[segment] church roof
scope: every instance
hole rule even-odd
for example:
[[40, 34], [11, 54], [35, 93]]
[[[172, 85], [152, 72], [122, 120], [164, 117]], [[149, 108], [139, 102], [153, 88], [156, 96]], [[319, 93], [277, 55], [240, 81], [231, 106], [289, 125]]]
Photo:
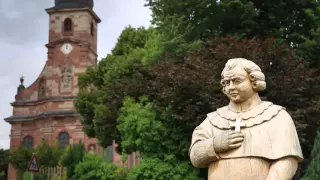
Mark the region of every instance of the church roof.
[[88, 8], [92, 9], [94, 4], [93, 0], [55, 0], [55, 4], [54, 8]]

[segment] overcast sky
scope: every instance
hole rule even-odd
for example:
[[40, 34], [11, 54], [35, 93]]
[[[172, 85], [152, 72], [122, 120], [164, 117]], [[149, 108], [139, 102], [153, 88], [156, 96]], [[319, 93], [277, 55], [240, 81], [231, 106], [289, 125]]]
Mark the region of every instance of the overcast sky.
[[[10, 124], [6, 123], [3, 119], [12, 115], [12, 108], [9, 102], [13, 102], [19, 83], [19, 79], [22, 74], [25, 78], [25, 86], [27, 87], [36, 80], [46, 61], [47, 57], [47, 48], [44, 46], [48, 41], [49, 16], [44, 9], [54, 6], [54, 0], [0, 0], [0, 148], [9, 148], [9, 144]], [[134, 27], [138, 27], [142, 26], [147, 27], [150, 25], [151, 13], [147, 7], [144, 7], [145, 0], [95, 0], [94, 10], [102, 21], [99, 25], [98, 29], [98, 51], [99, 59], [106, 56], [114, 46], [120, 33], [126, 26], [130, 25]]]

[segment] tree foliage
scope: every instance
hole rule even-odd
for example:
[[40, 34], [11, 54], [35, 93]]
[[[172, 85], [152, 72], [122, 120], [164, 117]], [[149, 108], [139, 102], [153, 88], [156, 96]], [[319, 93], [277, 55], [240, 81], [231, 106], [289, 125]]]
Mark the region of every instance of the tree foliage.
[[37, 159], [37, 162], [40, 168], [43, 167], [55, 167], [58, 165], [60, 158], [63, 153], [63, 150], [61, 149], [56, 145], [49, 145], [47, 141], [43, 141], [42, 143], [38, 145], [35, 151]]
[[152, 11], [153, 20], [152, 21], [159, 31], [167, 37], [166, 40], [170, 44], [175, 39], [181, 46], [183, 41], [188, 42], [192, 42], [198, 40], [205, 40], [213, 36], [221, 36], [232, 35], [237, 33], [248, 38], [258, 37], [260, 39], [272, 36], [281, 39], [285, 39], [288, 43], [292, 43], [296, 47], [300, 45], [303, 51], [303, 55], [312, 61], [312, 65], [319, 67], [319, 60], [318, 56], [319, 44], [319, 29], [320, 7], [319, 1], [313, 0], [308, 1], [294, 0], [272, 1], [248, 0], [205, 0], [201, 1], [195, 0], [174, 1], [166, 0], [146, 0], [146, 4]]
[[75, 169], [76, 165], [82, 161], [85, 154], [86, 153], [84, 147], [82, 143], [81, 142], [78, 144], [76, 144], [69, 147], [68, 148], [63, 156], [61, 161], [63, 166], [66, 167], [67, 167], [67, 177], [70, 178], [75, 174]]
[[9, 158], [9, 150], [0, 149], [0, 180], [4, 180], [7, 179], [8, 168]]
[[312, 159], [306, 171], [306, 173], [303, 178], [303, 180], [307, 180], [320, 179], [320, 130], [319, 130], [314, 144], [313, 146], [312, 153], [311, 155]]
[[162, 159], [152, 158], [144, 158], [146, 159], [142, 159], [141, 164], [132, 169], [128, 174], [126, 180], [134, 180], [141, 179], [156, 180], [160, 179], [167, 180], [165, 179], [178, 180], [182, 180], [180, 179], [189, 180], [195, 180], [200, 179], [198, 175], [198, 170], [193, 168], [190, 164], [190, 162], [184, 161], [186, 162], [182, 162], [176, 161], [171, 163], [163, 160]]
[[18, 172], [17, 172], [20, 177], [22, 177], [22, 174], [27, 170], [28, 166], [34, 152], [36, 154], [37, 162], [39, 167], [55, 167], [58, 165], [60, 158], [64, 151], [60, 149], [56, 146], [49, 145], [47, 141], [42, 141], [35, 149], [33, 148], [27, 148], [21, 145], [19, 148], [9, 153], [9, 161], [15, 168]]
[[71, 179], [78, 180], [89, 180], [87, 179], [94, 180], [124, 180], [125, 176], [125, 171], [123, 168], [111, 163], [112, 162], [105, 162], [99, 155], [95, 154], [86, 154], [83, 159], [83, 161], [77, 164], [75, 168], [74, 175]]
[[181, 159], [181, 152], [186, 152], [189, 143], [188, 139], [185, 139], [182, 131], [182, 127], [175, 127], [175, 122], [170, 122], [171, 120], [168, 115], [164, 114], [167, 112], [161, 113], [162, 112], [157, 113], [154, 109], [154, 105], [148, 101], [147, 97], [141, 97], [137, 102], [132, 98], [128, 97], [124, 99], [123, 105], [119, 112], [119, 115], [117, 120], [118, 124], [117, 129], [119, 130], [121, 141], [122, 152], [129, 154], [137, 151], [141, 152], [142, 158], [147, 157], [155, 157], [164, 160], [169, 156], [178, 157]]
[[[115, 107], [113, 101], [117, 101], [117, 99], [107, 99], [112, 96], [106, 95], [106, 91], [117, 83], [117, 80], [123, 76], [129, 76], [134, 73], [137, 68], [150, 63], [161, 56], [162, 51], [159, 41], [159, 36], [155, 30], [151, 28], [147, 29], [141, 28], [133, 28], [129, 26], [123, 31], [118, 40], [118, 42], [110, 55], [100, 61], [98, 65], [88, 68], [87, 73], [79, 77], [79, 84], [80, 90], [78, 97], [75, 101], [75, 106], [83, 117], [81, 121], [84, 127], [84, 130], [89, 137], [96, 137], [103, 146], [106, 147], [111, 144], [112, 140], [119, 142], [118, 133], [111, 129], [116, 126], [116, 120], [111, 112], [116, 111], [117, 107]], [[109, 105], [105, 106], [107, 102]]]
[[[152, 174], [162, 173], [166, 172], [176, 174], [180, 173], [167, 158], [174, 159], [177, 167], [183, 166], [186, 170], [190, 168], [188, 150], [193, 129], [205, 119], [207, 113], [227, 104], [228, 100], [221, 91], [220, 82], [221, 72], [227, 60], [231, 58], [242, 57], [253, 61], [260, 66], [266, 76], [267, 90], [259, 94], [269, 101], [286, 107], [295, 122], [305, 158], [309, 158], [312, 143], [319, 125], [319, 79], [320, 72], [318, 66], [320, 34], [319, 21], [320, 8], [318, 1], [286, 1], [226, 0], [215, 1], [205, 0], [201, 1], [195, 0], [176, 1], [160, 0], [147, 0], [147, 6], [152, 10], [153, 24], [157, 27], [148, 29], [127, 27], [121, 34], [115, 47], [108, 56], [100, 61], [98, 65], [88, 69], [86, 73], [79, 78], [80, 91], [74, 105], [83, 117], [82, 122], [85, 132], [91, 137], [96, 137], [105, 148], [114, 139], [118, 145], [117, 149], [119, 153], [127, 154], [138, 150], [144, 159], [141, 164], [128, 176], [132, 178], [153, 178]], [[157, 170], [151, 166], [157, 163], [161, 168]], [[303, 167], [299, 168], [298, 177], [303, 171]]]
[[[266, 75], [267, 90], [261, 94], [270, 101], [286, 107], [295, 121], [304, 152], [307, 158], [311, 147], [313, 132], [318, 120], [312, 115], [318, 111], [314, 108], [318, 95], [315, 90], [319, 89], [318, 77], [314, 75], [319, 72], [307, 68], [307, 63], [297, 56], [293, 50], [283, 41], [272, 38], [261, 40], [240, 39], [236, 36], [222, 38], [214, 38], [207, 41], [202, 48], [184, 55], [177, 54], [168, 56], [164, 55], [161, 60], [155, 62], [148, 66], [138, 66], [134, 72], [118, 77], [111, 86], [104, 86], [103, 102], [98, 107], [102, 110], [109, 110], [100, 119], [100, 123], [108, 126], [107, 131], [99, 131], [106, 136], [110, 136], [110, 132], [118, 138], [119, 146], [124, 149], [119, 152], [130, 152], [138, 150], [151, 156], [163, 159], [168, 155], [172, 155], [179, 161], [188, 160], [188, 149], [193, 129], [205, 119], [207, 113], [227, 104], [227, 98], [222, 94], [220, 84], [220, 74], [227, 60], [236, 57], [244, 57], [257, 63]], [[118, 122], [113, 124], [109, 122]]]
[[31, 160], [32, 154], [35, 151], [31, 148], [25, 148], [22, 146], [19, 147], [19, 148], [11, 152], [10, 151], [9, 161], [14, 167], [17, 171], [18, 176], [20, 176], [21, 178], [22, 173], [26, 171], [28, 167], [29, 161]]
[[156, 113], [152, 109], [152, 104], [148, 102], [146, 98], [140, 98], [140, 102], [136, 102], [131, 98], [129, 97], [124, 99], [123, 106], [120, 110], [118, 119], [117, 120], [118, 123], [117, 128], [119, 130], [121, 141], [121, 145], [124, 151], [128, 154], [138, 151], [145, 153], [143, 154], [153, 153], [155, 146], [158, 151], [161, 151], [161, 142], [164, 135], [165, 137], [166, 130], [165, 125], [160, 121], [156, 119]]

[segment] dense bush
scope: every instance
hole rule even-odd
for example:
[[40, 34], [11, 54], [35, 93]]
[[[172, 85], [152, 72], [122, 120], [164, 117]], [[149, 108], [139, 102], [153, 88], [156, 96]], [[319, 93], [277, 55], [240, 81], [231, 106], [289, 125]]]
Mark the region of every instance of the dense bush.
[[95, 154], [86, 154], [83, 159], [83, 161], [77, 164], [74, 171], [74, 176], [71, 178], [74, 180], [124, 180], [125, 176], [125, 169], [116, 165], [111, 162], [105, 162], [99, 155]]
[[[26, 148], [22, 146], [21, 146], [17, 149], [11, 152], [10, 153], [9, 161], [16, 169], [19, 177], [22, 177], [24, 173], [27, 169], [33, 153], [37, 154], [36, 155], [38, 166], [39, 168], [44, 167], [56, 167], [58, 164], [63, 153], [63, 150], [54, 145], [49, 145], [47, 141], [43, 141], [38, 145], [36, 149], [32, 148]], [[35, 179], [37, 178], [35, 175]]]
[[61, 149], [56, 145], [49, 145], [47, 141], [43, 141], [42, 143], [38, 145], [35, 151], [37, 159], [37, 162], [40, 168], [43, 167], [56, 167], [58, 164], [63, 153], [63, 149]]
[[200, 179], [198, 176], [198, 170], [193, 168], [188, 161], [180, 162], [179, 161], [173, 162], [167, 162], [167, 161], [155, 158], [143, 158], [140, 165], [134, 168], [129, 172], [127, 177], [126, 180], [181, 180], [195, 180]]
[[19, 148], [11, 152], [10, 151], [9, 161], [14, 167], [16, 169], [18, 178], [19, 177], [22, 177], [23, 173], [25, 172], [28, 167], [29, 161], [31, 160], [34, 149], [32, 148], [25, 148], [22, 146], [19, 147]]
[[67, 148], [63, 156], [62, 157], [61, 161], [62, 166], [66, 167], [67, 169], [67, 177], [70, 178], [74, 175], [76, 165], [82, 161], [85, 154], [85, 149], [82, 143], [81, 142], [78, 144], [72, 145], [68, 147]]

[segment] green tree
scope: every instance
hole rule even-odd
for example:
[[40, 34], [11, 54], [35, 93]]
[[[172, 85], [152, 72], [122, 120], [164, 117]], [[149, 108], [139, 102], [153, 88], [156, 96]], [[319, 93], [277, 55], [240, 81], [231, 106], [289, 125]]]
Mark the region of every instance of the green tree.
[[[33, 153], [37, 154], [36, 155], [38, 166], [39, 168], [44, 167], [56, 167], [61, 159], [61, 155], [63, 154], [63, 150], [59, 149], [57, 146], [53, 146], [49, 145], [47, 141], [43, 141], [38, 145], [36, 149], [32, 148], [27, 148], [22, 145], [17, 149], [11, 152], [10, 153], [9, 157], [9, 161], [15, 168], [18, 172], [17, 172], [20, 178], [23, 174], [27, 169]], [[37, 176], [34, 177], [37, 178]]]
[[133, 28], [129, 26], [123, 30], [114, 49], [112, 50], [112, 54], [110, 54], [99, 62], [97, 66], [93, 66], [88, 68], [87, 72], [79, 77], [79, 85], [80, 91], [76, 100], [75, 101], [75, 106], [82, 116], [83, 117], [81, 121], [84, 127], [84, 130], [89, 137], [96, 137], [104, 148], [111, 144], [112, 140], [119, 142], [119, 137], [116, 131], [116, 120], [114, 117], [108, 118], [114, 115], [110, 112], [117, 111], [119, 104], [113, 104], [116, 99], [107, 99], [111, 96], [105, 96], [106, 91], [111, 87], [115, 86], [117, 80], [123, 76], [130, 76], [140, 67], [149, 64], [154, 60], [160, 58], [162, 51], [159, 36], [153, 28], [146, 29], [142, 28]]
[[[180, 47], [183, 47], [192, 42], [200, 40], [204, 41], [213, 36], [222, 36], [238, 34], [250, 38], [255, 38], [264, 39], [271, 36], [281, 39], [285, 39], [295, 47], [302, 51], [301, 55], [309, 60], [313, 67], [320, 67], [319, 50], [319, 22], [320, 14], [319, 1], [315, 0], [304, 1], [298, 0], [269, 1], [251, 0], [205, 0], [201, 1], [195, 0], [179, 0], [175, 1], [165, 0], [146, 0], [146, 4], [152, 11], [153, 23], [164, 37], [165, 44], [169, 46], [166, 50], [174, 51]], [[173, 44], [176, 48], [170, 48]]]
[[119, 130], [121, 141], [121, 145], [124, 151], [128, 154], [138, 151], [143, 152], [143, 154], [154, 153], [153, 147], [157, 149], [157, 150], [162, 152], [161, 146], [162, 136], [165, 136], [166, 130], [165, 125], [160, 121], [156, 119], [156, 113], [152, 111], [152, 104], [148, 102], [146, 98], [141, 98], [137, 104], [133, 98], [125, 98], [123, 103], [123, 107], [120, 109], [119, 116], [117, 120], [118, 123], [117, 128]]
[[78, 180], [124, 180], [125, 176], [125, 169], [116, 165], [111, 162], [105, 162], [99, 155], [93, 154], [86, 154], [84, 157], [83, 161], [77, 164], [75, 168], [74, 175], [71, 179]]
[[306, 180], [320, 179], [320, 130], [319, 130], [313, 146], [311, 157], [312, 158], [310, 163], [303, 178], [301, 179]]
[[185, 152], [189, 143], [189, 139], [185, 138], [182, 132], [183, 127], [175, 127], [175, 123], [171, 122], [168, 115], [164, 113], [157, 113], [154, 109], [154, 104], [150, 103], [146, 97], [141, 97], [137, 102], [132, 98], [128, 97], [124, 99], [123, 105], [119, 112], [117, 120], [118, 124], [117, 128], [120, 134], [122, 151], [123, 153], [130, 154], [133, 152], [139, 151], [143, 158], [146, 157], [155, 157], [159, 159], [165, 159], [169, 155], [181, 158], [181, 152]]
[[[138, 150], [147, 158], [158, 158], [163, 160], [168, 156], [172, 156], [179, 162], [189, 161], [188, 150], [193, 129], [205, 119], [207, 113], [227, 104], [227, 98], [222, 94], [220, 84], [221, 72], [228, 58], [243, 57], [254, 61], [261, 67], [267, 78], [268, 90], [262, 93], [268, 100], [286, 107], [295, 121], [306, 158], [310, 149], [310, 135], [313, 129], [312, 123], [316, 124], [318, 120], [312, 115], [319, 110], [313, 108], [319, 87], [317, 72], [308, 69], [306, 63], [296, 55], [292, 49], [283, 41], [268, 37], [265, 41], [260, 40], [240, 39], [236, 37], [227, 37], [225, 38], [216, 38], [208, 40], [203, 47], [187, 54], [163, 55], [160, 61], [156, 61], [148, 66], [139, 66], [129, 74], [119, 76], [109, 85], [104, 84], [94, 88], [102, 93], [96, 96], [100, 104], [94, 106], [93, 116], [99, 119], [92, 119], [93, 125], [106, 126], [106, 130], [94, 131], [102, 134], [106, 137], [115, 136], [120, 147], [119, 152], [128, 152]], [[93, 102], [84, 101], [77, 105], [89, 104]], [[97, 76], [97, 78], [104, 77], [104, 73]]]
[[9, 150], [0, 149], [0, 180], [8, 179], [7, 178], [8, 165], [9, 161]]
[[159, 30], [170, 37], [174, 37], [178, 35], [183, 35], [189, 41], [200, 39], [204, 40], [215, 35], [223, 36], [228, 35], [233, 35], [234, 33], [243, 34], [250, 38], [256, 36], [264, 38], [271, 36], [286, 39], [290, 42], [294, 42], [298, 43], [302, 41], [304, 37], [309, 37], [312, 35], [310, 30], [317, 30], [318, 26], [317, 22], [320, 14], [319, 8], [319, 2], [314, 0], [308, 1], [291, 0], [279, 1], [272, 1], [264, 2], [257, 0], [228, 0], [216, 1], [206, 0], [202, 1], [192, 0], [180, 1], [178, 0], [173, 2], [168, 0], [146, 0], [148, 7], [152, 10], [153, 22]]
[[27, 170], [29, 163], [30, 159], [31, 160], [34, 149], [32, 148], [26, 148], [22, 146], [19, 147], [19, 148], [11, 152], [10, 151], [9, 161], [14, 167], [17, 171], [18, 177], [22, 177], [22, 174]]
[[[140, 151], [143, 157], [151, 161], [160, 161], [165, 162], [166, 158], [171, 157], [178, 161], [177, 165], [188, 161], [188, 148], [193, 129], [205, 119], [207, 113], [227, 104], [227, 98], [221, 93], [220, 82], [220, 74], [227, 59], [237, 57], [243, 57], [252, 60], [258, 64], [266, 75], [268, 90], [260, 94], [269, 100], [287, 108], [295, 121], [305, 158], [309, 158], [312, 140], [319, 123], [319, 82], [319, 69], [310, 69], [306, 67], [318, 67], [320, 34], [319, 27], [319, 2], [314, 0], [308, 1], [274, 1], [270, 2], [241, 0], [200, 1], [196, 0], [175, 1], [161, 0], [147, 0], [147, 5], [152, 11], [154, 28], [149, 29], [128, 27], [123, 31], [111, 53], [96, 66], [89, 69], [79, 80], [80, 91], [75, 102], [76, 107], [83, 118], [82, 123], [87, 134], [91, 137], [97, 137], [100, 143], [105, 147], [114, 140], [119, 144], [117, 148], [118, 152], [128, 154], [134, 151]], [[135, 174], [145, 174], [154, 170], [140, 169]], [[311, 61], [311, 65], [305, 61]], [[165, 167], [171, 167], [166, 163]], [[240, 36], [229, 36], [236, 34]]]
[[63, 153], [63, 149], [60, 149], [58, 146], [54, 145], [49, 145], [47, 141], [45, 140], [40, 144], [38, 145], [35, 152], [36, 154], [38, 166], [41, 168], [42, 167], [56, 167], [58, 164]]
[[67, 148], [65, 153], [62, 157], [61, 163], [62, 161], [62, 166], [67, 167], [67, 177], [70, 178], [75, 174], [75, 169], [76, 165], [82, 162], [84, 156], [86, 152], [85, 153], [85, 149], [82, 143], [80, 142], [81, 143], [77, 144], [71, 146]]

